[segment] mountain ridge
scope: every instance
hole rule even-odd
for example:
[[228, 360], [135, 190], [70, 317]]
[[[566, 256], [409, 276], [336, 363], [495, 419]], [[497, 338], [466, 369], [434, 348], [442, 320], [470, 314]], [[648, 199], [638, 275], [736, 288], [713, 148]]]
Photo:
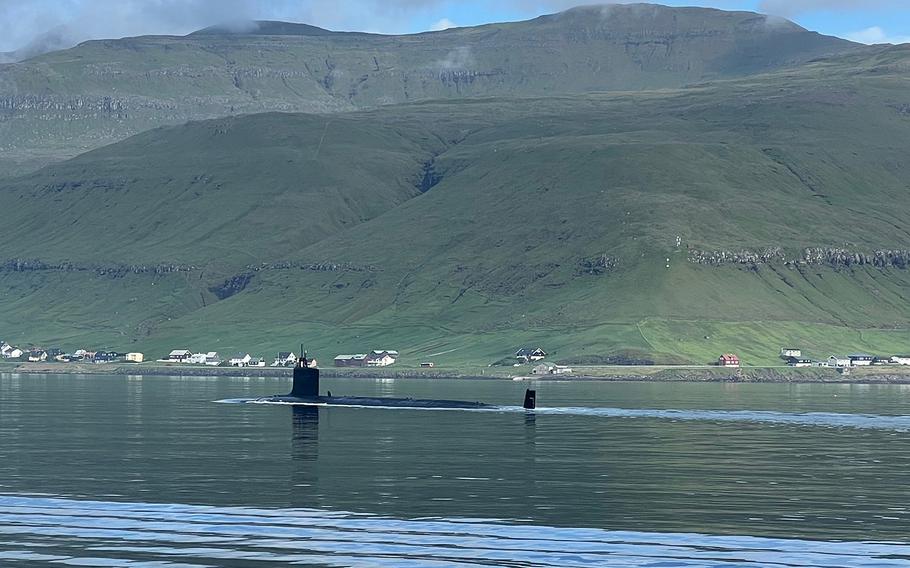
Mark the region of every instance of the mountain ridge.
[[192, 34], [185, 36], [153, 36], [84, 42], [75, 48], [0, 67], [0, 138], [3, 142], [0, 174], [29, 172], [43, 164], [72, 156], [157, 126], [221, 116], [262, 112], [344, 112], [423, 100], [500, 96], [519, 97], [678, 87], [707, 80], [746, 75], [790, 66], [819, 57], [867, 48], [785, 25], [767, 25], [767, 17], [742, 12], [621, 5], [609, 8], [584, 8], [524, 21], [401, 36], [330, 32], [300, 24], [313, 35]]

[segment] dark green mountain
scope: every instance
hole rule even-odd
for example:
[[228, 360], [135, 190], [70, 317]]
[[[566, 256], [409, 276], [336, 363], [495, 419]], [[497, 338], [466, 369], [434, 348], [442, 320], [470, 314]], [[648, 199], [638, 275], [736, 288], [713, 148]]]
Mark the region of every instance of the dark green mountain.
[[910, 132], [910, 100], [904, 87], [910, 49], [899, 47], [871, 49], [759, 74], [682, 88], [631, 92], [427, 101], [354, 112], [317, 115], [272, 113], [219, 119], [157, 129], [2, 184], [0, 225], [9, 259], [0, 269], [0, 328], [14, 340], [91, 343], [160, 353], [170, 348], [272, 350], [304, 340], [321, 358], [375, 347], [398, 348], [412, 364], [427, 358], [442, 363], [485, 364], [507, 355], [518, 345], [539, 343], [563, 360], [607, 360], [614, 356], [705, 363], [725, 351], [737, 351], [748, 363], [773, 361], [780, 345], [798, 345], [816, 358], [840, 351], [906, 352], [910, 278], [910, 167], [905, 159]]
[[787, 21], [775, 21], [753, 13], [643, 5], [579, 8], [525, 22], [497, 24], [404, 36], [330, 32], [308, 25], [266, 21], [240, 29], [209, 28], [185, 37], [145, 37], [87, 42], [73, 49], [43, 55], [19, 64], [0, 66], [0, 172], [25, 172], [47, 163], [105, 145], [153, 127], [215, 117], [269, 111], [296, 112], [340, 112], [431, 99], [459, 99], [491, 96], [530, 97], [597, 92], [674, 88], [702, 81], [767, 71], [858, 48], [855, 44], [810, 32]]

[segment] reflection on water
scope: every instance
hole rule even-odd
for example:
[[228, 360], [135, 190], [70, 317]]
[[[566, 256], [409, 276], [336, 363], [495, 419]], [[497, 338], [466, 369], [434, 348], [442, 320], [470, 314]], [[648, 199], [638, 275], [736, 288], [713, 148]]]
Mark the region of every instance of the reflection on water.
[[713, 536], [691, 533], [653, 533], [511, 524], [487, 520], [434, 518], [406, 520], [369, 515], [301, 509], [272, 509], [91, 501], [0, 495], [0, 561], [16, 561], [18, 565], [28, 565], [30, 561], [59, 561], [70, 565], [150, 567], [205, 566], [214, 561], [220, 566], [272, 565], [276, 562], [349, 567], [384, 566], [452, 566], [569, 567], [610, 566], [647, 567], [747, 567], [768, 566], [905, 568], [910, 560], [910, 545], [891, 543], [813, 541], [746, 537]]
[[[910, 437], [910, 389], [889, 386], [537, 383], [541, 410], [429, 411], [212, 404], [213, 400], [252, 398], [287, 389], [277, 379], [32, 376], [0, 375], [0, 566], [46, 555], [70, 563], [126, 556], [150, 566], [196, 565], [245, 566], [254, 561], [293, 558], [333, 566], [428, 565], [430, 559], [451, 565], [571, 566], [576, 565], [683, 566], [715, 565], [758, 565], [786, 558], [792, 566], [860, 566], [863, 555], [883, 562], [875, 566], [907, 565], [906, 550], [900, 544], [874, 545], [868, 541], [905, 542], [910, 531]], [[326, 384], [334, 393], [476, 400], [515, 406], [527, 385], [495, 381], [372, 381], [335, 379]]]

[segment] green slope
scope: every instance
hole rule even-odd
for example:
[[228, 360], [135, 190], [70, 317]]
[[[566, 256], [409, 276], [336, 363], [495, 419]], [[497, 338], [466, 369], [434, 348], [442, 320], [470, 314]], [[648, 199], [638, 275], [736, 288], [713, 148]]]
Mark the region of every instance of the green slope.
[[[167, 263], [198, 266], [256, 263], [296, 251], [331, 234], [381, 214], [420, 193], [424, 167], [446, 144], [420, 125], [386, 128], [381, 121], [371, 122], [344, 116], [325, 116], [268, 114], [249, 118], [228, 118], [149, 131], [109, 148], [100, 149], [8, 183], [2, 192], [17, 196], [7, 212], [3, 235], [14, 243], [17, 256], [53, 261], [141, 265]], [[99, 247], [98, 227], [104, 226], [104, 247]]]
[[[909, 251], [910, 167], [904, 158], [910, 131], [906, 107], [906, 47], [809, 63], [795, 69], [677, 90], [537, 98], [426, 102], [330, 116], [266, 114], [204, 122], [150, 132], [1, 186], [0, 198], [17, 206], [0, 217], [0, 227], [21, 257], [39, 258], [45, 265], [3, 265], [0, 330], [36, 341], [80, 340], [114, 347], [134, 343], [153, 353], [184, 345], [194, 349], [273, 349], [305, 340], [321, 357], [379, 347], [400, 349], [412, 364], [429, 357], [442, 364], [487, 364], [523, 343], [540, 343], [559, 359], [629, 355], [664, 361], [707, 362], [723, 351], [738, 351], [748, 363], [772, 363], [781, 344], [799, 344], [817, 358], [841, 351], [899, 352], [910, 342], [910, 271], [901, 262], [880, 266], [845, 260], [845, 252]], [[222, 196], [193, 195], [192, 175], [222, 181]], [[780, 250], [764, 260], [702, 265], [697, 258], [742, 257], [768, 249]], [[238, 218], [248, 199], [262, 203], [261, 217]], [[134, 227], [153, 221], [162, 240], [134, 234]], [[817, 262], [804, 249], [827, 249], [830, 259]], [[175, 202], [184, 206], [162, 213], [157, 206]]]
[[328, 32], [311, 26], [266, 22], [244, 34], [211, 28], [185, 37], [146, 37], [87, 42], [71, 50], [47, 54], [16, 65], [0, 65], [0, 173], [29, 171], [40, 164], [75, 155], [156, 126], [228, 115], [269, 111], [335, 112], [429, 99], [498, 96], [530, 96], [677, 87], [711, 78], [737, 76], [784, 67], [825, 55], [861, 48], [843, 40], [822, 36], [785, 21], [774, 21], [753, 13], [644, 5], [579, 8], [525, 22], [507, 23], [404, 36]]

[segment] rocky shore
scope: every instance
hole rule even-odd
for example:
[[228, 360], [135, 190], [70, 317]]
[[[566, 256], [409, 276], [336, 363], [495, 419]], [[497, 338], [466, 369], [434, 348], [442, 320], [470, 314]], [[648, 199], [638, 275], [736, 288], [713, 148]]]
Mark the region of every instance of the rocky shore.
[[[572, 375], [546, 376], [517, 374], [517, 369], [418, 369], [414, 368], [384, 369], [321, 369], [322, 376], [326, 378], [399, 379], [409, 378], [442, 379], [522, 380], [636, 382], [714, 382], [737, 383], [828, 383], [851, 384], [910, 384], [910, 368], [892, 367], [874, 367], [854, 369], [848, 374], [842, 374], [833, 369], [821, 368], [800, 369], [781, 367], [761, 367], [737, 369], [728, 369], [704, 367], [622, 367], [615, 366], [582, 368]], [[145, 364], [113, 364], [107, 365], [43, 363], [4, 363], [0, 364], [0, 373], [45, 374], [209, 377], [216, 376], [239, 377], [291, 377], [291, 368], [253, 367], [203, 367]]]

